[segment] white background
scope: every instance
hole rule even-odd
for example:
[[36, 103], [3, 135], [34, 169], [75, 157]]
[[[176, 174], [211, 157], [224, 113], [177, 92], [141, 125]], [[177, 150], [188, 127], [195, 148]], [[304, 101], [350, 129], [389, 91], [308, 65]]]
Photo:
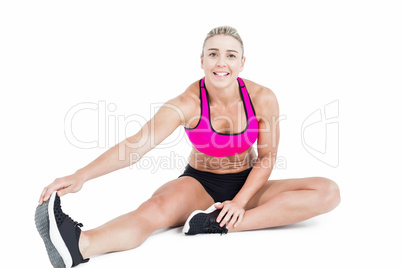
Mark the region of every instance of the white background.
[[[238, 29], [244, 41], [246, 64], [241, 76], [271, 88], [278, 97], [282, 114], [287, 118], [281, 122], [281, 140], [278, 154], [287, 165], [274, 171], [270, 179], [278, 179], [319, 175], [334, 179], [341, 188], [342, 204], [332, 212], [293, 226], [218, 236], [183, 236], [180, 228], [164, 230], [153, 235], [138, 249], [95, 257], [84, 267], [152, 267], [166, 265], [201, 267], [212, 265], [216, 267], [366, 267], [400, 267], [401, 211], [400, 183], [401, 117], [400, 98], [402, 66], [401, 9], [397, 1], [205, 1], [3, 1], [0, 5], [0, 61], [2, 169], [1, 199], [2, 263], [11, 262], [8, 267], [50, 267], [44, 245], [35, 228], [34, 213], [40, 193], [53, 179], [70, 174], [90, 162], [120, 139], [137, 131], [141, 124], [128, 120], [130, 115], [150, 119], [155, 106], [181, 93], [190, 84], [203, 76], [199, 60], [203, 39], [209, 30], [219, 25], [230, 25]], [[84, 230], [95, 227], [117, 216], [132, 210], [148, 198], [158, 186], [179, 176], [191, 147], [180, 129], [174, 137], [148, 154], [149, 159], [167, 159], [173, 153], [177, 164], [157, 168], [144, 165], [118, 171], [87, 183], [81, 192], [62, 198], [63, 209], [74, 219], [84, 223]], [[302, 124], [311, 113], [334, 101], [339, 101], [338, 133], [332, 132], [339, 142], [339, 164], [332, 168], [310, 154], [302, 145]], [[72, 128], [74, 135], [81, 141], [95, 141], [99, 136], [105, 139], [92, 149], [77, 148], [65, 135], [65, 119], [71, 108], [81, 103], [111, 104], [104, 121], [98, 119], [98, 110], [87, 110], [74, 116]], [[312, 147], [325, 146], [325, 124], [309, 133]], [[119, 117], [129, 124], [113, 125]], [[331, 157], [338, 157], [336, 150]]]

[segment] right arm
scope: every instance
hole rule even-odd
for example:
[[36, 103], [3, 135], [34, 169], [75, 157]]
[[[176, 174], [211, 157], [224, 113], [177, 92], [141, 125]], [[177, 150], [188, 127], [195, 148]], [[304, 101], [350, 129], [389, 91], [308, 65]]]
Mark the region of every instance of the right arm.
[[78, 192], [86, 181], [96, 178], [122, 168], [128, 167], [136, 162], [148, 152], [159, 144], [173, 132], [178, 127], [185, 124], [186, 114], [190, 113], [193, 108], [184, 93], [183, 94], [165, 103], [158, 111], [136, 134], [122, 141], [118, 144], [108, 150], [86, 166], [80, 169], [73, 174], [65, 177], [55, 179], [51, 184], [44, 188], [39, 200], [40, 205], [49, 198], [54, 191], [58, 191], [58, 195], [62, 196], [68, 193], [73, 193]]

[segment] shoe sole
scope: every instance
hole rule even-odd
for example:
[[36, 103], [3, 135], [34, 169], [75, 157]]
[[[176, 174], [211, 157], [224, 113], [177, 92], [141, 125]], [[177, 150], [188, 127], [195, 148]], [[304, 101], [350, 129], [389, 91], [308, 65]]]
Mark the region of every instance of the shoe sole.
[[203, 224], [208, 216], [209, 218], [208, 214], [213, 212], [216, 210], [215, 205], [221, 204], [218, 202], [214, 204], [206, 210], [205, 211], [199, 210], [192, 212], [186, 221], [183, 228], [182, 232], [187, 235], [195, 235], [190, 233], [189, 233], [191, 225], [196, 225]]
[[[51, 239], [50, 232], [49, 210], [50, 204], [53, 209], [54, 199], [53, 197], [53, 204], [50, 199], [41, 205], [37, 206], [35, 213], [35, 224], [38, 231], [45, 245], [51, 264], [56, 268], [65, 268], [66, 266], [61, 255], [59, 253], [57, 249], [54, 245]], [[54, 211], [53, 214], [53, 219], [54, 217]]]

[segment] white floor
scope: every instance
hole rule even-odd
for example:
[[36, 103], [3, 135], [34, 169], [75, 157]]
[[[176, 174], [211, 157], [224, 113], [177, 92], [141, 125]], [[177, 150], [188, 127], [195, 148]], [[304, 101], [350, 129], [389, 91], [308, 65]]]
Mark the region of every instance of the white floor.
[[[343, 194], [342, 204], [332, 212], [298, 224], [282, 227], [222, 235], [208, 235], [186, 236], [181, 233], [181, 227], [157, 231], [140, 247], [133, 250], [93, 257], [90, 262], [81, 267], [133, 267], [137, 266], [158, 267], [168, 264], [177, 267], [203, 267], [208, 263], [218, 266], [226, 266], [241, 267], [251, 265], [281, 267], [364, 267], [369, 265], [387, 267], [398, 267], [401, 262], [398, 257], [399, 251], [397, 245], [401, 235], [400, 227], [401, 221], [395, 210], [400, 205], [391, 203], [389, 207], [384, 207], [374, 200], [374, 187], [368, 187], [358, 196], [352, 196], [348, 183], [340, 183]], [[128, 187], [110, 195], [110, 199], [106, 200], [103, 196], [101, 184], [112, 186], [111, 180], [115, 179], [112, 175], [110, 179], [92, 185], [78, 194], [62, 197], [62, 207], [73, 219], [84, 223], [84, 230], [95, 227], [122, 213], [132, 210], [138, 205], [137, 199], [142, 198], [139, 189], [131, 190], [142, 182], [128, 179], [120, 179], [119, 183]], [[18, 204], [21, 214], [5, 210], [15, 216], [7, 225], [10, 231], [6, 233], [9, 243], [8, 252], [18, 266], [31, 264], [37, 267], [49, 267], [50, 265], [43, 243], [35, 229], [33, 218], [34, 202], [28, 202], [31, 198], [22, 195]], [[18, 239], [11, 239], [15, 229], [18, 234]], [[30, 205], [23, 206], [22, 201]], [[371, 202], [368, 196], [372, 196]]]

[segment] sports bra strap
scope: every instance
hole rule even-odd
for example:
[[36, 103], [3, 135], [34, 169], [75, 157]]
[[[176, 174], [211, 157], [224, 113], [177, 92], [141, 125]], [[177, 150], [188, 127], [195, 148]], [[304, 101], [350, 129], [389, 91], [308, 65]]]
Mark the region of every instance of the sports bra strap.
[[245, 85], [242, 79], [239, 77], [238, 80], [240, 84], [241, 89], [242, 88], [246, 86]]

